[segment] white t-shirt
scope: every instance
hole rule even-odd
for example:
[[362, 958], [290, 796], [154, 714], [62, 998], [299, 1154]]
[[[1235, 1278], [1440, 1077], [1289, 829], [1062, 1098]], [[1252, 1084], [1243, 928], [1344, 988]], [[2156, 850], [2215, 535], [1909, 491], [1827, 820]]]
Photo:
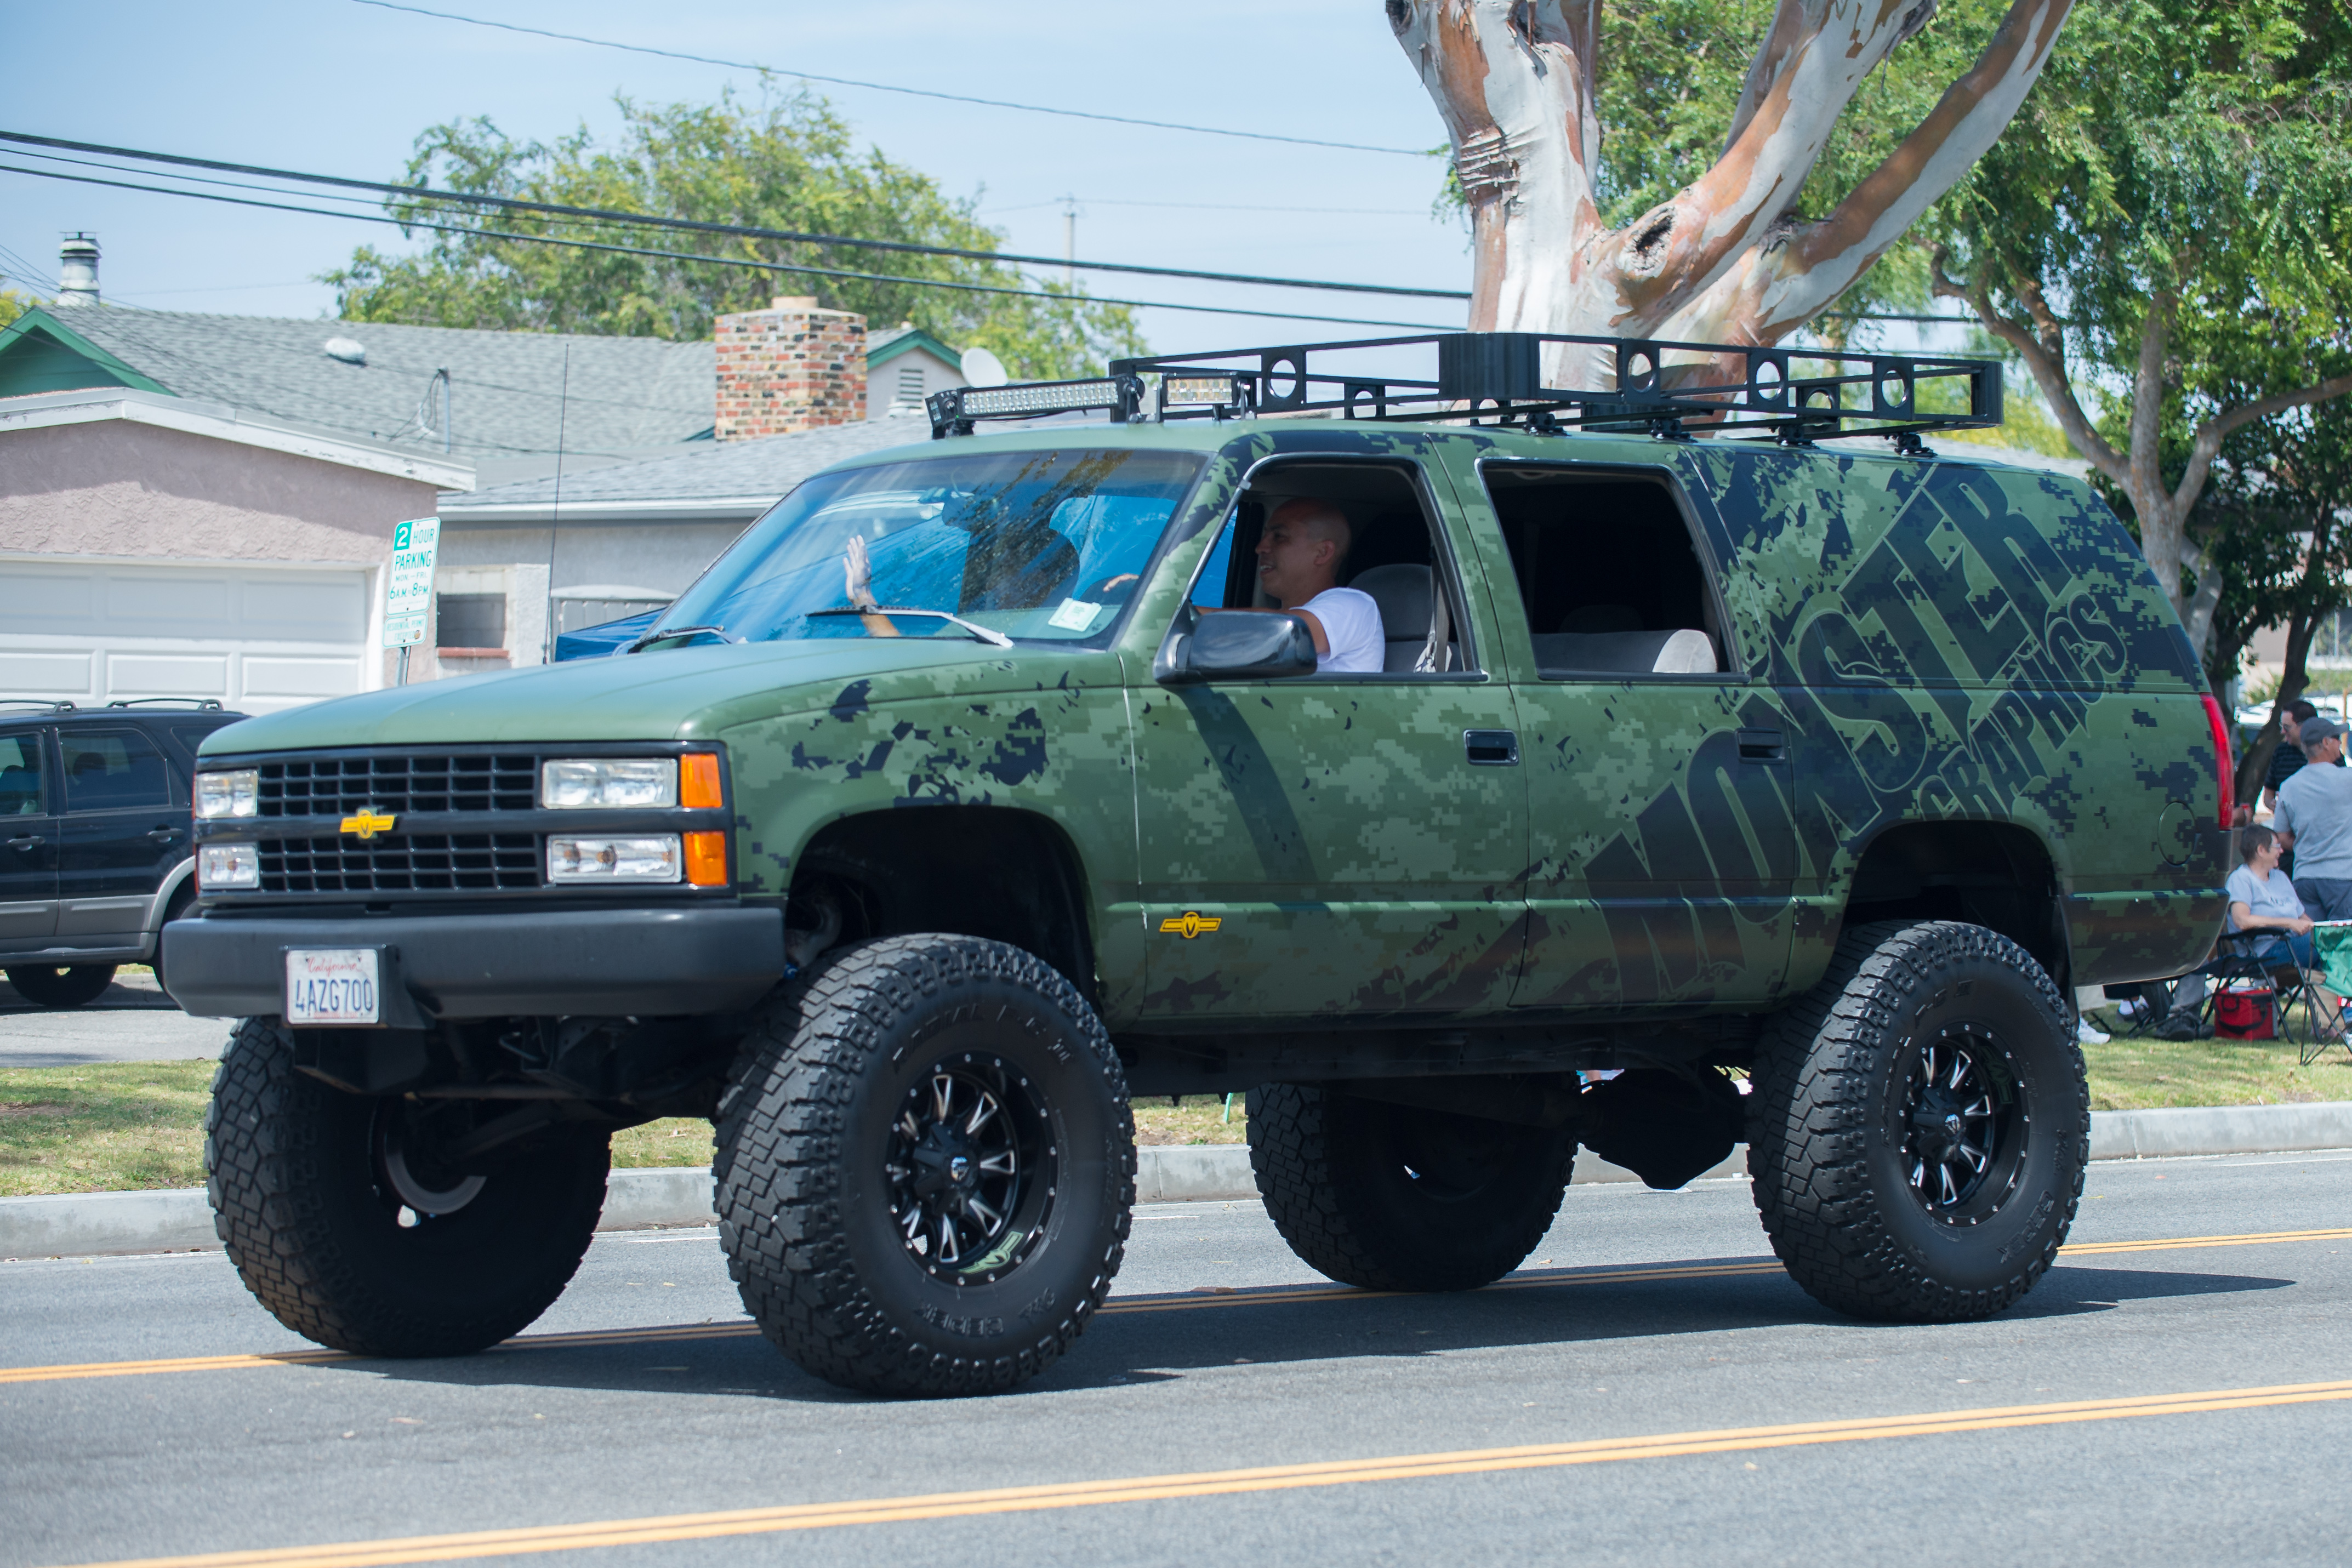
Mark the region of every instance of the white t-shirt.
[[1298, 608], [1315, 615], [1323, 629], [1330, 652], [1318, 655], [1318, 673], [1381, 673], [1385, 667], [1386, 644], [1381, 614], [1375, 600], [1360, 591], [1336, 587], [1321, 592]]

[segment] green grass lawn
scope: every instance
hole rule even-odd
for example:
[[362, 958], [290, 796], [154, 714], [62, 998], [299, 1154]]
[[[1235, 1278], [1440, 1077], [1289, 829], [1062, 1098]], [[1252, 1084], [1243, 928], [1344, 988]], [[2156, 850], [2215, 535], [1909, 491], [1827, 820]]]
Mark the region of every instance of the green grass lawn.
[[[0, 1196], [195, 1186], [202, 1184], [202, 1119], [214, 1064], [206, 1061], [0, 1070]], [[2295, 1047], [2285, 1042], [2134, 1040], [2118, 1037], [2107, 1045], [2085, 1047], [2093, 1105], [2099, 1110], [2352, 1100], [2352, 1059], [2340, 1046], [2309, 1068], [2298, 1067]], [[1135, 1107], [1139, 1143], [1145, 1145], [1240, 1144], [1245, 1139], [1245, 1113], [1237, 1096], [1227, 1122], [1222, 1095], [1139, 1100]], [[697, 1119], [666, 1119], [618, 1133], [612, 1143], [614, 1167], [707, 1166], [713, 1155], [710, 1127]]]

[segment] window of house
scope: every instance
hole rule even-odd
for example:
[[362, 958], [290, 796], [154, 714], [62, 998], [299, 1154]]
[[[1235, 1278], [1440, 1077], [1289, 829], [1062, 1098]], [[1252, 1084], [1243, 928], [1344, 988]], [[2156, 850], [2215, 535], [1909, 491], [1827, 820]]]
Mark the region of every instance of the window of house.
[[507, 600], [504, 594], [441, 594], [436, 599], [436, 647], [440, 649], [503, 649], [506, 638]]
[[1488, 464], [1483, 473], [1514, 567], [1539, 674], [1556, 678], [1717, 673], [1729, 668], [1721, 616], [1685, 516], [1673, 491], [1660, 479], [1626, 473]]

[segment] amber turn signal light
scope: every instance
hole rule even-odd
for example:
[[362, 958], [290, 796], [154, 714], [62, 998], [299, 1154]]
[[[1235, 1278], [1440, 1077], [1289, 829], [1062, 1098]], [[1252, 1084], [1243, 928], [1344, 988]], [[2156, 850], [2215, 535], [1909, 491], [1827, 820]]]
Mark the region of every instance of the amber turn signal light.
[[707, 887], [728, 885], [726, 833], [719, 831], [693, 831], [685, 835], [686, 880], [690, 885]]
[[686, 753], [679, 758], [679, 803], [686, 808], [716, 808], [724, 805], [718, 757], [712, 753]]

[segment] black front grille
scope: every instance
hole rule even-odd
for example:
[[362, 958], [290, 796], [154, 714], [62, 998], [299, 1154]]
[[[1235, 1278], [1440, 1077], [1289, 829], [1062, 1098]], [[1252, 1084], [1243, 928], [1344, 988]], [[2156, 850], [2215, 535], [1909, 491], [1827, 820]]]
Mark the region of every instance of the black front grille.
[[363, 842], [334, 837], [265, 841], [260, 844], [261, 892], [270, 894], [421, 892], [537, 889], [543, 883], [539, 839], [535, 834], [412, 834]]
[[400, 817], [411, 813], [529, 810], [535, 809], [538, 758], [529, 755], [385, 755], [265, 763], [259, 768], [259, 814], [263, 817], [345, 817], [369, 808]]

